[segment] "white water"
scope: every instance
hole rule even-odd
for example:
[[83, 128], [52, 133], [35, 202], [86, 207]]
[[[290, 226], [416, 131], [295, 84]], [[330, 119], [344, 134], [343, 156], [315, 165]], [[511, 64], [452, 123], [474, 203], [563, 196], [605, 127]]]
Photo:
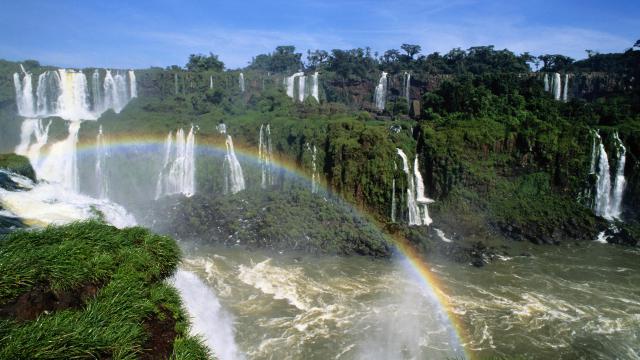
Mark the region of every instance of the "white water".
[[227, 134], [225, 143], [226, 145], [226, 149], [224, 173], [225, 179], [225, 193], [236, 193], [245, 189], [245, 183], [242, 169], [234, 150], [233, 141], [231, 136]]
[[245, 85], [244, 74], [241, 72], [239, 75], [239, 87], [241, 92], [244, 92], [245, 90]]
[[446, 236], [446, 235], [442, 230], [435, 228], [434, 229], [434, 230], [438, 236], [439, 236], [441, 240], [445, 242], [450, 243], [452, 242], [452, 240]]
[[177, 130], [175, 136], [175, 144], [172, 132], [169, 133], [165, 142], [165, 152], [163, 160], [163, 164], [158, 176], [156, 191], [156, 199], [165, 196], [175, 194], [182, 194], [189, 197], [195, 194], [195, 140], [194, 127], [192, 126], [186, 138], [183, 129]]
[[46, 156], [35, 170], [38, 177], [52, 183], [56, 183], [66, 189], [73, 192], [77, 192], [79, 188], [79, 181], [77, 165], [77, 150], [78, 134], [80, 127], [80, 122], [73, 121], [68, 123], [68, 134], [67, 138], [51, 145]]
[[312, 85], [311, 96], [314, 98], [319, 102], [319, 87], [318, 89], [319, 83], [319, 73], [316, 71], [312, 76]]
[[428, 211], [428, 204], [434, 202], [433, 200], [425, 196], [424, 186], [424, 182], [421, 174], [419, 170], [419, 163], [417, 155], [414, 162], [414, 173], [416, 185], [416, 201], [419, 206], [419, 213], [422, 226], [423, 225], [430, 225], [433, 221], [430, 217]]
[[290, 76], [285, 79], [286, 89], [287, 96], [288, 96], [293, 99], [299, 98], [299, 95], [297, 98], [295, 95], [295, 79], [298, 77], [304, 76], [304, 72], [299, 72]]
[[306, 75], [302, 75], [298, 77], [298, 100], [303, 103], [306, 97]]
[[404, 90], [405, 94], [404, 94], [408, 105], [410, 108], [410, 95], [411, 79], [411, 75], [409, 72], [405, 72], [404, 75]]
[[133, 70], [129, 70], [128, 73], [129, 78], [130, 92], [129, 94], [131, 99], [137, 97], [137, 83], [135, 73]]
[[29, 160], [34, 169], [38, 169], [40, 165], [40, 154], [41, 150], [46, 144], [48, 140], [48, 134], [51, 121], [49, 121], [45, 126], [42, 119], [25, 119], [21, 126], [20, 142], [15, 151], [16, 154], [26, 156]]
[[268, 123], [265, 127], [262, 123], [260, 127], [259, 140], [259, 158], [261, 166], [261, 186], [264, 190], [270, 185], [274, 185], [273, 169], [271, 164], [272, 158], [272, 148], [270, 126]]
[[550, 90], [549, 78], [548, 74], [545, 73], [544, 76], [544, 90], [545, 92], [549, 92]]
[[243, 359], [244, 357], [237, 348], [234, 337], [233, 319], [230, 314], [223, 309], [218, 299], [212, 290], [199, 278], [194, 274], [185, 270], [179, 269], [172, 280], [173, 285], [177, 288], [191, 318], [191, 322], [192, 326], [190, 330], [192, 334], [202, 336], [205, 343], [214, 353], [217, 358], [223, 360], [228, 360]]
[[408, 212], [408, 221], [409, 225], [421, 225], [421, 220], [418, 215], [419, 211], [417, 203], [415, 199], [415, 187], [414, 178], [410, 171], [407, 155], [402, 150], [398, 148], [397, 151], [398, 155], [402, 158], [403, 164], [403, 170], [407, 177], [407, 198], [406, 200]]
[[108, 179], [107, 175], [105, 171], [106, 163], [108, 152], [104, 135], [102, 125], [100, 125], [98, 134], [96, 138], [96, 153], [95, 174], [96, 192], [96, 196], [101, 199], [105, 199], [108, 198], [109, 187], [108, 186]]
[[[318, 192], [318, 188], [319, 174], [317, 164], [317, 148], [314, 144], [312, 150], [312, 186], [311, 190], [314, 194]], [[310, 150], [309, 144], [307, 144], [307, 145]]]
[[561, 96], [561, 77], [559, 73], [554, 73], [554, 75], [552, 83], [552, 93], [554, 97], [555, 100], [560, 100]]
[[396, 178], [392, 179], [392, 193], [391, 212], [391, 221], [395, 223], [396, 221], [396, 192], [395, 179]]
[[65, 69], [59, 69], [55, 71], [45, 71], [38, 76], [38, 82], [35, 94], [35, 102], [31, 81], [31, 74], [25, 73], [21, 81], [19, 73], [14, 73], [14, 83], [16, 91], [16, 99], [19, 115], [27, 117], [49, 117], [56, 116], [70, 121], [85, 120], [96, 120], [105, 110], [112, 109], [117, 113], [121, 111], [130, 99], [137, 96], [137, 88], [135, 74], [131, 69], [128, 73], [129, 79], [123, 74], [119, 72], [114, 76], [109, 69], [105, 72], [104, 83], [100, 85], [100, 72], [96, 69], [91, 77], [92, 82], [90, 88], [85, 74], [80, 71]]
[[614, 139], [618, 157], [616, 174], [614, 180], [611, 197], [609, 212], [610, 216], [614, 218], [620, 218], [622, 211], [622, 206], [623, 196], [626, 184], [626, 180], [624, 175], [624, 171], [626, 163], [626, 150], [622, 142], [617, 133], [614, 133]]
[[21, 116], [30, 117], [35, 116], [34, 107], [34, 101], [32, 87], [32, 75], [24, 71], [24, 67], [22, 69], [24, 77], [20, 80], [20, 76], [17, 72], [13, 74], [13, 78], [16, 96], [16, 100], [18, 112]]
[[[596, 215], [601, 216], [607, 219], [619, 219], [621, 215], [623, 198], [626, 181], [624, 174], [624, 169], [626, 162], [626, 150], [617, 133], [613, 135], [617, 157], [617, 166], [614, 179], [612, 179], [608, 155], [599, 135], [596, 133], [594, 140], [594, 148], [596, 139], [598, 143], [598, 148], [597, 152], [598, 156], [597, 164], [592, 159], [592, 173], [597, 172], [596, 191], [594, 208]], [[595, 160], [595, 152], [593, 152], [592, 155]]]
[[563, 89], [562, 100], [563, 102], [567, 102], [568, 100], [568, 92], [569, 78], [568, 74], [565, 74], [564, 77], [564, 84]]
[[213, 89], [213, 78], [214, 77], [210, 76], [210, 81], [209, 88], [212, 89]]
[[94, 199], [63, 187], [56, 183], [42, 182], [35, 184], [27, 178], [16, 174], [8, 173], [13, 181], [21, 185], [25, 191], [10, 191], [0, 188], [0, 202], [2, 206], [14, 215], [22, 219], [26, 224], [34, 226], [44, 226], [52, 224], [59, 225], [81, 220], [85, 220], [98, 217], [98, 212], [104, 216], [104, 220], [120, 228], [136, 225], [135, 218], [119, 205], [103, 200]]
[[385, 108], [387, 88], [387, 72], [382, 72], [379, 82], [375, 89], [374, 100], [375, 100], [376, 108], [379, 110], [384, 110]]

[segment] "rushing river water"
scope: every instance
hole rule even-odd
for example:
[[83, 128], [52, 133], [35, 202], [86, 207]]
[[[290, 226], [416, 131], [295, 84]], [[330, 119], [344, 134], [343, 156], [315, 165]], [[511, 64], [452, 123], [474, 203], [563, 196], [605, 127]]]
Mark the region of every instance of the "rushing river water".
[[[275, 359], [433, 359], [462, 357], [448, 321], [442, 317], [439, 306], [419, 279], [411, 275], [403, 261], [386, 261], [357, 257], [343, 257], [279, 254], [230, 248], [201, 246], [187, 248], [182, 269], [196, 275], [218, 299], [221, 305], [213, 304], [216, 319], [223, 318], [229, 320], [202, 332], [213, 338], [234, 332], [235, 343], [218, 344], [216, 352], [230, 354], [223, 358]], [[430, 263], [431, 270], [441, 279], [441, 286], [466, 334], [461, 339], [468, 355], [479, 358], [498, 356], [547, 359], [552, 358], [640, 358], [640, 254], [638, 250], [594, 243], [570, 247], [522, 246], [530, 255], [507, 258], [480, 269], [441, 261]]]

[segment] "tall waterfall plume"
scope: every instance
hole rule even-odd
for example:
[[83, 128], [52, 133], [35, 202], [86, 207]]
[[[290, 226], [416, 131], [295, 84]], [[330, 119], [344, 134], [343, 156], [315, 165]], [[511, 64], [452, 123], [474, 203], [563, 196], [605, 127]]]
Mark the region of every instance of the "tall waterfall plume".
[[[304, 76], [304, 72], [299, 72], [285, 78], [286, 92], [289, 97], [293, 99], [298, 99], [300, 95], [296, 96], [295, 91], [295, 82], [296, 78]], [[300, 92], [300, 87], [298, 87], [298, 92]]]
[[568, 74], [565, 74], [564, 77], [564, 83], [562, 95], [562, 100], [563, 102], [567, 102], [568, 100], [568, 94], [569, 78]]
[[375, 89], [374, 100], [375, 100], [376, 108], [379, 110], [384, 110], [385, 108], [387, 89], [388, 84], [387, 83], [387, 72], [382, 72], [379, 82]]
[[225, 193], [232, 193], [234, 194], [245, 189], [245, 184], [243, 172], [240, 164], [236, 156], [233, 143], [232, 137], [227, 134], [225, 143], [226, 147], [226, 153], [223, 173], [225, 180]]
[[545, 92], [549, 92], [550, 91], [550, 87], [549, 76], [546, 72], [544, 75], [544, 90]]
[[404, 75], [404, 94], [408, 105], [410, 108], [410, 95], [411, 79], [411, 75], [409, 72], [405, 72]]
[[26, 72], [20, 64], [24, 76], [21, 80], [19, 73], [14, 73], [13, 76], [14, 85], [15, 89], [17, 106], [19, 115], [27, 117], [31, 117], [35, 116], [34, 105], [32, 78], [31, 74]]
[[68, 137], [51, 145], [48, 152], [47, 156], [42, 159], [36, 171], [39, 177], [50, 182], [61, 184], [66, 189], [74, 192], [78, 192], [79, 186], [79, 181], [77, 165], [77, 151], [78, 133], [82, 122], [76, 121], [72, 121], [68, 123]]
[[51, 121], [44, 125], [43, 119], [32, 119], [26, 118], [21, 125], [20, 144], [15, 148], [15, 153], [21, 155], [26, 156], [35, 170], [39, 169], [41, 160], [41, 149], [47, 144], [48, 138], [49, 128], [51, 124]]
[[211, 89], [213, 89], [213, 76], [210, 76], [210, 80], [209, 87]]
[[316, 99], [317, 102], [319, 102], [319, 74], [316, 70], [312, 76], [312, 85], [311, 96]]
[[108, 198], [109, 187], [108, 186], [108, 179], [107, 175], [105, 171], [106, 164], [106, 160], [108, 156], [108, 149], [106, 145], [105, 137], [103, 131], [102, 125], [100, 124], [98, 134], [96, 138], [96, 154], [95, 173], [96, 195], [99, 199], [104, 199]]
[[241, 92], [245, 92], [245, 83], [244, 74], [241, 72], [239, 75], [239, 87]]
[[175, 137], [175, 143], [172, 132], [169, 133], [165, 141], [164, 155], [162, 167], [159, 174], [156, 189], [156, 199], [167, 195], [178, 194], [182, 194], [189, 197], [195, 194], [195, 136], [193, 125], [186, 137], [183, 129], [177, 129]]
[[434, 201], [425, 196], [424, 191], [424, 185], [422, 176], [419, 170], [417, 156], [414, 164], [413, 175], [411, 172], [409, 162], [407, 157], [403, 150], [396, 148], [397, 153], [401, 158], [403, 162], [403, 170], [407, 178], [407, 196], [406, 200], [408, 213], [408, 221], [409, 225], [415, 225], [419, 226], [424, 225], [430, 225], [432, 221], [428, 213], [428, 204]]
[[34, 98], [34, 94], [31, 82], [31, 75], [25, 72], [21, 80], [19, 73], [14, 73], [14, 83], [18, 110], [20, 115], [26, 117], [51, 117], [56, 116], [70, 121], [85, 120], [96, 120], [105, 110], [112, 109], [116, 112], [120, 112], [130, 99], [137, 96], [137, 86], [134, 72], [129, 70], [128, 75], [123, 72], [117, 72], [114, 76], [110, 70], [106, 70], [102, 84], [99, 70], [95, 70], [91, 75], [91, 85], [87, 80], [87, 76], [81, 71], [65, 69], [43, 71], [39, 76]]
[[265, 125], [261, 124], [260, 128], [259, 139], [259, 158], [261, 166], [261, 186], [264, 190], [270, 185], [274, 185], [274, 178], [273, 169], [271, 164], [272, 158], [272, 146], [271, 139], [270, 124]]
[[130, 70], [128, 71], [130, 90], [130, 99], [138, 97], [137, 92], [137, 82], [134, 70]]
[[599, 135], [594, 139], [598, 141], [597, 152], [597, 162], [592, 160], [592, 169], [596, 176], [596, 189], [594, 205], [594, 210], [596, 214], [610, 220], [615, 218], [619, 219], [621, 215], [623, 198], [626, 181], [624, 174], [624, 170], [626, 163], [626, 149], [618, 134], [614, 133], [613, 138], [617, 157], [616, 160], [617, 165], [614, 178], [611, 177], [611, 167], [609, 162], [609, 158], [602, 140]]
[[306, 75], [302, 75], [298, 77], [298, 100], [303, 103], [306, 97]]

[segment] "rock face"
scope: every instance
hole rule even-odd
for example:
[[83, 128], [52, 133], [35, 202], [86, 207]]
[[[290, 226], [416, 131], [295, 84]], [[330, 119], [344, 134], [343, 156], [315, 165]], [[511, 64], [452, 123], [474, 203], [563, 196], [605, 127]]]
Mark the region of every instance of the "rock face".
[[11, 172], [24, 176], [30, 179], [35, 182], [36, 178], [35, 172], [33, 168], [30, 163], [29, 159], [23, 156], [14, 154], [0, 154], [0, 169], [4, 169]]

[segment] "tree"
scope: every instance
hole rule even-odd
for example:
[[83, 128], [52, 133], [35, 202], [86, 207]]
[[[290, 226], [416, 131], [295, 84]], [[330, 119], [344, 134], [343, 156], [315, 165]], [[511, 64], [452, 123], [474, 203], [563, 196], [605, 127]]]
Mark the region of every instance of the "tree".
[[208, 70], [216, 71], [220, 71], [224, 70], [224, 63], [218, 59], [218, 56], [211, 53], [207, 56], [202, 54], [192, 54], [189, 56], [189, 60], [186, 66], [187, 70], [192, 71], [210, 71]]
[[563, 55], [557, 54], [545, 54], [538, 57], [543, 63], [542, 71], [556, 72], [559, 71], [564, 70], [570, 66], [574, 61], [574, 59]]
[[401, 45], [401, 49], [405, 51], [410, 58], [413, 59], [416, 54], [420, 53], [421, 49], [421, 45], [417, 45], [407, 44], [406, 43]]
[[640, 39], [638, 40], [637, 40], [633, 46], [633, 48], [639, 48], [640, 50]]
[[329, 55], [327, 51], [323, 50], [316, 50], [312, 52], [309, 49], [307, 55], [307, 60], [310, 66], [316, 68], [326, 63], [329, 58]]

